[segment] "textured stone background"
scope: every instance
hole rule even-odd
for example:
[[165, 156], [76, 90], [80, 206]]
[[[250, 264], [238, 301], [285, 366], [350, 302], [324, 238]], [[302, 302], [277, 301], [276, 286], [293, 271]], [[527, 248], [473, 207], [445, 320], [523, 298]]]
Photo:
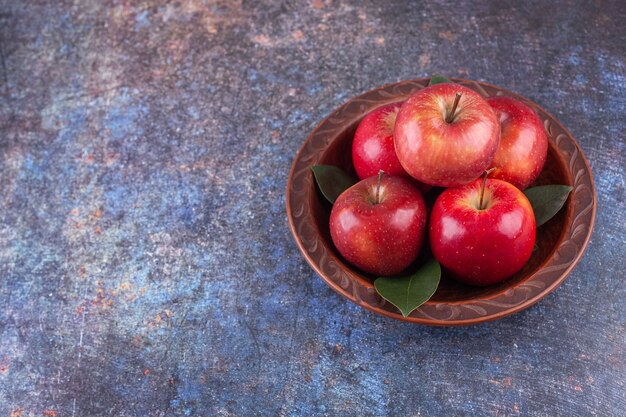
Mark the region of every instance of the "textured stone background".
[[[626, 241], [625, 11], [624, 2], [485, 2], [472, 6], [465, 2], [287, 1], [26, 1], [0, 0], [0, 416], [308, 416], [622, 416], [626, 406], [626, 318], [624, 260]], [[309, 131], [329, 112], [350, 97], [385, 83], [429, 75], [435, 72], [487, 81], [527, 96], [555, 115], [577, 138], [591, 164], [598, 189], [597, 227], [585, 257], [561, 288], [530, 309], [499, 321], [467, 328], [429, 328], [395, 322], [360, 309], [336, 295], [306, 265], [290, 235], [285, 214], [284, 192], [290, 164]]]

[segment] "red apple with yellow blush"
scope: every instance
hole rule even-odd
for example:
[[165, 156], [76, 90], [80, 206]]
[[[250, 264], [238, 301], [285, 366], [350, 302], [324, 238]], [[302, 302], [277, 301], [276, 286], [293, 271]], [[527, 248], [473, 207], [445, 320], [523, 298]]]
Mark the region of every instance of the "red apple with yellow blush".
[[487, 100], [496, 113], [501, 125], [501, 138], [499, 147], [490, 166], [495, 169], [489, 177], [503, 180], [511, 183], [520, 189], [523, 190], [533, 183], [540, 173], [544, 165], [547, 156], [548, 144], [547, 134], [544, 126], [537, 114], [532, 108], [520, 101], [510, 97], [502, 96], [495, 96]]
[[466, 184], [478, 178], [491, 163], [500, 142], [500, 124], [494, 112], [485, 99], [469, 88], [453, 83], [440, 83], [420, 90], [410, 97], [402, 106], [398, 114], [394, 128], [394, 141], [396, 153], [402, 166], [412, 177], [421, 182], [436, 186], [451, 187]]

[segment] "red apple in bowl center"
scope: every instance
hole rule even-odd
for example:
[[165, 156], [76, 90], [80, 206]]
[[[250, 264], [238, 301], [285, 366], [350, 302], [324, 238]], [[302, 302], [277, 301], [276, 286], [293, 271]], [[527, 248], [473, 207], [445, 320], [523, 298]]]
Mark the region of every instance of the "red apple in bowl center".
[[521, 269], [531, 256], [536, 237], [535, 220], [531, 204], [522, 192], [510, 183], [495, 179], [478, 180], [461, 187], [447, 189], [438, 197], [431, 212], [429, 228], [429, 238], [433, 255], [457, 280], [472, 285], [482, 286], [497, 283], [509, 277]]
[[454, 83], [440, 83], [418, 91], [405, 102], [399, 111], [394, 128], [394, 141], [396, 153], [402, 166], [412, 177], [421, 182], [436, 186], [451, 187], [466, 184], [479, 177], [490, 164], [498, 147], [500, 139], [500, 124], [489, 104], [477, 93], [470, 89]]
[[424, 200], [419, 190], [407, 179], [395, 176], [380, 175], [367, 178], [350, 187], [338, 197], [333, 206], [330, 217], [330, 230], [333, 243], [342, 256], [350, 263], [366, 272], [381, 276], [393, 275], [403, 271], [416, 259], [423, 244], [427, 214]]
[[547, 156], [548, 144], [547, 134], [544, 126], [537, 114], [532, 108], [520, 101], [506, 96], [495, 96], [487, 100], [498, 116], [501, 126], [501, 140], [491, 165], [495, 170], [491, 173], [490, 177], [507, 181], [522, 190], [532, 184], [539, 175], [544, 165]]

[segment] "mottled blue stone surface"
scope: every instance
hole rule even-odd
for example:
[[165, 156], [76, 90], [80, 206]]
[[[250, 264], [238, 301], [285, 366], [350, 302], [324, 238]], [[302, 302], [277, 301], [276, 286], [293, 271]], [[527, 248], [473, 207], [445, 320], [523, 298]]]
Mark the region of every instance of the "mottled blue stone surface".
[[[268, 1], [100, 1], [0, 0], [0, 416], [483, 416], [623, 416], [626, 408], [626, 317], [624, 260], [626, 244], [626, 137], [625, 10], [623, 2], [484, 2]], [[522, 94], [551, 112], [573, 133], [591, 163], [598, 191], [597, 226], [586, 255], [561, 287], [534, 307], [499, 321], [463, 328], [431, 328], [401, 323], [372, 314], [341, 298], [322, 282], [301, 257], [288, 230], [284, 200], [287, 175], [296, 152], [315, 125], [348, 98], [385, 83], [436, 73], [488, 81]]]

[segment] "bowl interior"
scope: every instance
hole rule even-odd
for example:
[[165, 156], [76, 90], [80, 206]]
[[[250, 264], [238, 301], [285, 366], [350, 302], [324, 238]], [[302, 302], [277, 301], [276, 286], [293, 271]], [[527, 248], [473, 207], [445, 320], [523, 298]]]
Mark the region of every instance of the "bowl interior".
[[[473, 287], [458, 282], [449, 277], [444, 270], [441, 282], [437, 291], [428, 303], [446, 302], [451, 303], [458, 303], [477, 298], [489, 298], [517, 286], [539, 269], [555, 250], [563, 231], [567, 210], [562, 210], [547, 223], [537, 229], [537, 248], [523, 269], [504, 282], [486, 287]], [[331, 206], [313, 184], [317, 191], [309, 193], [311, 211], [322, 241], [342, 265], [346, 269], [364, 286], [373, 287], [373, 282], [377, 277], [363, 272], [345, 262], [334, 246], [330, 236], [329, 221]], [[351, 150], [352, 140], [360, 119], [358, 119], [334, 133], [334, 137], [329, 138], [328, 145], [320, 157], [319, 163], [337, 166], [352, 174], [356, 178], [351, 158]], [[533, 185], [556, 184], [571, 184], [572, 180], [567, 169], [566, 163], [551, 140], [547, 158], [543, 171]], [[442, 189], [434, 188], [425, 196], [427, 203], [432, 204]], [[427, 247], [421, 251], [427, 253]], [[420, 263], [422, 256], [415, 263]]]

